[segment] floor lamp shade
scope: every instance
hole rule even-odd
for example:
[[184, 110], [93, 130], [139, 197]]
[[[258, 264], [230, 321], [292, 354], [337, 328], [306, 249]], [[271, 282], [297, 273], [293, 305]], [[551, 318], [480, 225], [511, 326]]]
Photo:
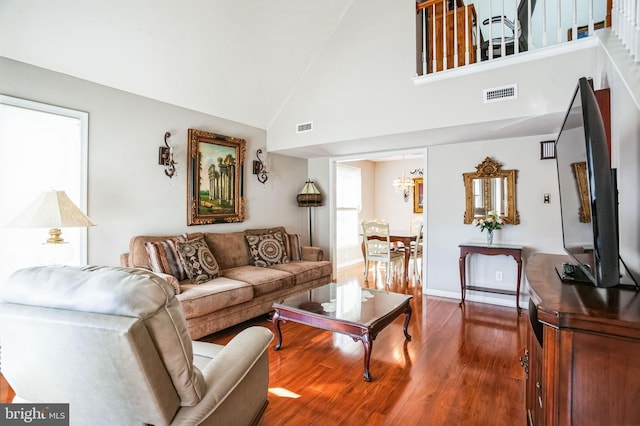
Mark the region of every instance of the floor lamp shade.
[[312, 237], [312, 230], [311, 207], [316, 207], [322, 205], [322, 194], [312, 180], [307, 180], [304, 185], [301, 191], [298, 193], [297, 197], [298, 207], [308, 207], [309, 225], [309, 243], [312, 247], [313, 244]]
[[305, 184], [300, 192], [298, 193], [297, 197], [298, 207], [313, 207], [322, 205], [322, 194], [316, 186], [313, 181], [309, 180], [305, 182]]
[[69, 227], [85, 227], [94, 226], [94, 224], [68, 197], [64, 191], [47, 191], [43, 193], [15, 218], [8, 226], [12, 227], [35, 228], [50, 228], [49, 235], [48, 244], [61, 244], [65, 241], [60, 237], [61, 233], [60, 228]]

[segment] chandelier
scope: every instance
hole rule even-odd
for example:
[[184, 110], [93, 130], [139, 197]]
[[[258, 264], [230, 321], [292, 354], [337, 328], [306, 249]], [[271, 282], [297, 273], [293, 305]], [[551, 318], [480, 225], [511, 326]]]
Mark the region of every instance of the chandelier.
[[394, 180], [392, 184], [396, 191], [397, 192], [402, 194], [405, 202], [408, 202], [409, 200], [412, 188], [415, 186], [413, 179], [406, 177], [403, 171], [401, 177]]

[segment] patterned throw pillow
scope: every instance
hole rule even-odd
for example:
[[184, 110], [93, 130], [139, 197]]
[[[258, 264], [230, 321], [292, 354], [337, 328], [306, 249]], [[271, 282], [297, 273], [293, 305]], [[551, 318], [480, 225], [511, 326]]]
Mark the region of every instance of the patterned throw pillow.
[[149, 258], [149, 263], [152, 271], [154, 272], [172, 275], [179, 281], [185, 280], [187, 276], [180, 260], [175, 244], [177, 239], [169, 239], [158, 241], [145, 243], [145, 247]]
[[219, 275], [219, 266], [217, 262], [205, 241], [204, 237], [199, 237], [194, 239], [185, 241], [177, 241], [175, 245], [185, 271], [189, 279], [194, 283], [199, 284], [211, 280]]
[[295, 260], [297, 261], [302, 260], [302, 256], [300, 238], [300, 234], [293, 234], [289, 236], [289, 245], [291, 249], [289, 253], [290, 260]]
[[255, 266], [266, 267], [275, 264], [290, 263], [285, 249], [284, 234], [281, 232], [275, 232], [275, 233], [256, 235], [245, 235], [248, 245], [251, 257]]

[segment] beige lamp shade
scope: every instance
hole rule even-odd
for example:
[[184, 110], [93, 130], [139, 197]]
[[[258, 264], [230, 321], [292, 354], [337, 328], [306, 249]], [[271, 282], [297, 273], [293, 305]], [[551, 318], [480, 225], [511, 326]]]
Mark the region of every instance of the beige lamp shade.
[[8, 226], [13, 227], [36, 228], [51, 228], [49, 232], [50, 237], [46, 242], [50, 244], [60, 244], [65, 242], [60, 236], [61, 233], [60, 228], [69, 227], [85, 227], [94, 226], [94, 224], [68, 197], [64, 191], [58, 191], [52, 190], [43, 193], [14, 219]]

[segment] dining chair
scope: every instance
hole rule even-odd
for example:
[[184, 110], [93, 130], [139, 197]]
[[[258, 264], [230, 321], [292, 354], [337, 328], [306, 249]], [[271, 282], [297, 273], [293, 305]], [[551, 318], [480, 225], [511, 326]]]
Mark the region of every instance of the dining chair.
[[389, 225], [386, 221], [378, 220], [371, 220], [369, 221], [362, 221], [361, 225], [363, 233], [364, 251], [365, 259], [364, 280], [368, 282], [368, 275], [371, 262], [376, 262], [374, 267], [379, 266], [382, 262], [385, 266], [386, 278], [386, 284], [389, 286], [394, 264], [398, 263], [402, 271], [404, 263], [404, 253], [398, 250], [394, 250], [391, 244], [390, 237]]
[[[513, 20], [501, 15], [485, 19], [482, 23], [484, 25], [501, 24], [505, 27], [500, 33], [500, 35], [492, 38], [491, 43], [487, 40], [481, 41], [481, 55], [482, 61], [489, 59], [489, 49], [491, 44], [492, 51], [492, 58], [496, 58], [502, 56], [502, 44], [504, 41], [505, 47], [505, 55], [512, 55], [515, 51], [515, 43], [518, 43], [518, 52], [524, 52], [528, 50], [528, 30], [530, 25], [529, 18], [529, 6], [532, 14], [535, 8], [537, 0], [520, 0], [516, 13], [516, 17]], [[509, 31], [511, 35], [502, 38], [502, 32]], [[516, 19], [520, 27], [516, 29]]]
[[410, 263], [413, 263], [413, 276], [415, 280], [419, 279], [422, 283], [422, 266], [423, 244], [423, 224], [420, 222], [414, 234], [414, 230], [411, 231], [413, 235], [416, 235], [416, 240], [411, 242], [410, 252]]

